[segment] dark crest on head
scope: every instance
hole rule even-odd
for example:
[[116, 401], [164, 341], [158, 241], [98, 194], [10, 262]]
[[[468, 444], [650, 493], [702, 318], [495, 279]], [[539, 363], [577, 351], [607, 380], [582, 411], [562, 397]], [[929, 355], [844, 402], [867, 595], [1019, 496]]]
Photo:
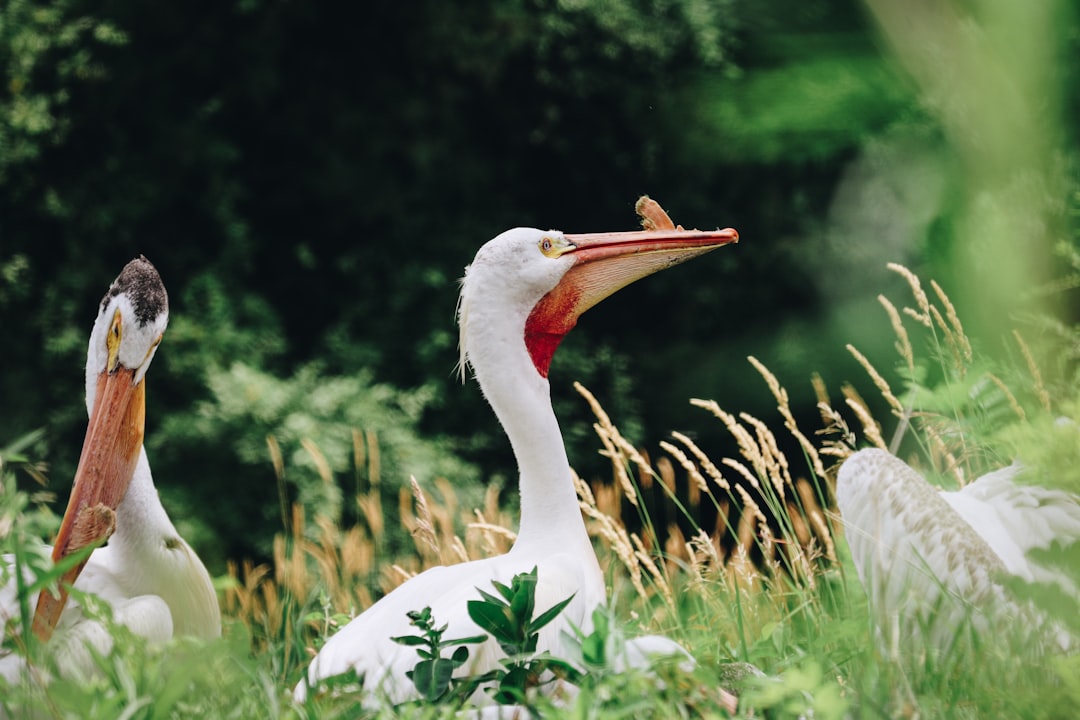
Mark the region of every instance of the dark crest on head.
[[129, 297], [138, 323], [144, 325], [152, 321], [160, 314], [168, 309], [168, 297], [164, 286], [156, 269], [144, 256], [140, 256], [129, 262], [114, 281], [102, 300], [101, 307], [103, 311], [111, 298], [123, 293]]

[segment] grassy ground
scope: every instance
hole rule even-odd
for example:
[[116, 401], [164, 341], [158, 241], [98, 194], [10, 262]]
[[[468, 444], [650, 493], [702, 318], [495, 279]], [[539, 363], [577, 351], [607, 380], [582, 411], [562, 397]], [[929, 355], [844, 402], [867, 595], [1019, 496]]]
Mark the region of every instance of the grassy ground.
[[[946, 294], [933, 284], [929, 296], [906, 268], [895, 268], [912, 286], [910, 308], [880, 299], [895, 332], [904, 392], [894, 391], [866, 357], [849, 348], [867, 371], [866, 385], [885, 399], [894, 417], [878, 423], [853, 385], [842, 389], [842, 402], [834, 405], [818, 380], [821, 427], [805, 432], [795, 422], [782, 384], [757, 360], [750, 358], [777, 401], [778, 415], [767, 420], [726, 411], [716, 402], [693, 400], [694, 412], [710, 412], [734, 439], [739, 450], [733, 457], [712, 458], [688, 437], [676, 433], [653, 463], [626, 438], [584, 387], [578, 390], [595, 411], [598, 441], [613, 465], [611, 483], [578, 483], [580, 501], [611, 588], [610, 631], [631, 635], [661, 633], [677, 640], [699, 661], [693, 671], [668, 663], [649, 673], [594, 670], [578, 694], [557, 707], [537, 697], [534, 709], [545, 717], [723, 717], [721, 687], [739, 692], [739, 714], [750, 717], [1075, 718], [1080, 700], [1080, 657], [1040, 654], [1023, 626], [1002, 619], [983, 634], [964, 627], [949, 654], [882, 646], [836, 517], [829, 510], [834, 467], [858, 445], [903, 448], [927, 470], [961, 483], [996, 465], [1038, 430], [1068, 398], [1057, 398], [1020, 335], [1015, 336], [1018, 362], [1010, 372], [992, 369], [974, 354]], [[362, 715], [355, 693], [327, 693], [296, 706], [289, 692], [322, 642], [377, 597], [426, 567], [504, 553], [513, 539], [514, 518], [492, 489], [481, 508], [460, 507], [447, 481], [418, 484], [397, 498], [398, 514], [388, 513], [379, 482], [377, 437], [355, 434], [355, 461], [372, 481], [355, 499], [364, 521], [348, 528], [325, 516], [308, 522], [295, 511], [286, 530], [275, 539], [273, 565], [237, 564], [218, 580], [225, 623], [223, 638], [212, 643], [181, 639], [156, 648], [118, 628], [114, 651], [96, 661], [101, 671], [88, 678], [2, 688], [0, 706], [12, 717], [139, 718], [180, 717], [336, 718]], [[0, 534], [6, 551], [48, 534], [52, 518], [32, 497], [14, 491], [13, 470], [33, 470], [9, 447], [0, 506]], [[387, 559], [380, 546], [390, 524], [400, 524], [415, 538], [415, 553]], [[451, 706], [414, 705], [380, 710], [374, 715], [433, 718], [454, 715]], [[658, 489], [668, 497], [670, 527], [657, 527], [640, 500]], [[700, 508], [711, 508], [718, 520], [712, 527], [699, 526]], [[285, 464], [271, 441], [270, 458], [281, 477]], [[306, 446], [318, 461], [317, 438]]]

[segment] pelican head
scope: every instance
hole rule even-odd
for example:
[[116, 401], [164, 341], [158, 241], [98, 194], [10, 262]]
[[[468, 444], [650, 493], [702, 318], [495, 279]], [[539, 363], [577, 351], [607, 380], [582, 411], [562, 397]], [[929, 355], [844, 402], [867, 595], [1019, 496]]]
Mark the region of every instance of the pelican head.
[[168, 321], [168, 296], [157, 270], [145, 257], [141, 256], [128, 263], [114, 281], [101, 301], [88, 346], [86, 373], [86, 401], [88, 414], [92, 415], [99, 381], [103, 376], [120, 371], [128, 372], [133, 384], [141, 383], [165, 331]]
[[[86, 373], [86, 400], [89, 422], [68, 505], [53, 548], [52, 559], [57, 563], [85, 546], [103, 543], [115, 530], [115, 511], [125, 495], [142, 447], [145, 413], [145, 375], [165, 330], [168, 319], [168, 297], [158, 272], [145, 257], [140, 256], [127, 264], [112, 284], [101, 302], [88, 347]], [[44, 590], [39, 596], [33, 629], [40, 638], [48, 639], [59, 620], [67, 597], [66, 586], [74, 583], [86, 562], [69, 569], [62, 577], [59, 597]]]
[[463, 279], [458, 311], [462, 373], [467, 361], [475, 366], [475, 343], [469, 343], [473, 327], [488, 324], [486, 308], [521, 319], [524, 340], [532, 363], [540, 377], [546, 377], [555, 350], [583, 313], [613, 293], [639, 279], [738, 240], [738, 233], [732, 229], [705, 231], [677, 229], [575, 234], [529, 228], [517, 228], [504, 232], [481, 247]]

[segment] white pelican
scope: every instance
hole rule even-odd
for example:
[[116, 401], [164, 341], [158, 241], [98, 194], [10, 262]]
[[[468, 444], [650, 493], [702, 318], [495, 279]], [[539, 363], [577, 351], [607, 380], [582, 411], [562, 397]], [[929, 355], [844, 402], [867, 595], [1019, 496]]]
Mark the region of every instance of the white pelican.
[[[583, 521], [559, 427], [550, 402], [548, 367], [559, 342], [588, 308], [633, 281], [738, 239], [736, 231], [729, 229], [708, 232], [675, 230], [574, 235], [521, 227], [498, 235], [479, 250], [463, 279], [458, 311], [462, 373], [468, 364], [510, 440], [519, 467], [520, 527], [515, 543], [507, 555], [427, 570], [390, 592], [329, 639], [316, 656], [294, 694], [299, 702], [322, 680], [354, 669], [364, 682], [364, 691], [384, 693], [393, 704], [418, 697], [406, 674], [419, 660], [415, 649], [392, 643], [390, 637], [414, 634], [405, 613], [430, 606], [436, 625], [448, 624], [446, 638], [484, 634], [466, 614], [466, 601], [480, 598], [476, 588], [490, 591], [492, 579], [509, 585], [514, 575], [538, 568], [537, 613], [572, 595], [573, 599], [558, 618], [540, 631], [537, 649], [563, 655], [563, 634], [573, 624], [586, 630], [593, 610], [607, 599], [603, 578]], [[490, 638], [487, 643], [470, 647], [470, 660], [456, 675], [480, 673], [497, 667], [501, 652]]]
[[[142, 256], [127, 264], [104, 296], [89, 341], [86, 369], [86, 401], [89, 423], [70, 499], [51, 555], [56, 562], [92, 542], [108, 538], [108, 544], [93, 551], [86, 563], [65, 573], [58, 598], [46, 591], [37, 596], [32, 629], [45, 641], [59, 624], [65, 637], [53, 643], [70, 658], [57, 656], [59, 669], [83, 672], [90, 657], [83, 646], [87, 641], [99, 652], [107, 651], [112, 642], [102, 626], [83, 617], [79, 606], [67, 602], [67, 584], [108, 601], [116, 621], [153, 640], [164, 640], [175, 634], [209, 638], [221, 635], [220, 610], [208, 571], [188, 544], [180, 537], [160, 502], [143, 446], [145, 407], [145, 375], [168, 323], [168, 298], [155, 267]], [[14, 580], [0, 590], [0, 625], [17, 612]], [[12, 680], [20, 673], [18, 657], [0, 658], [0, 673]], [[11, 566], [14, 559], [5, 555], [4, 562]]]
[[[837, 481], [837, 502], [856, 569], [878, 620], [885, 622], [887, 648], [899, 642], [919, 641], [918, 632], [936, 648], [948, 648], [961, 624], [969, 619], [975, 628], [986, 629], [989, 613], [999, 610], [1023, 614], [1030, 622], [1040, 622], [1008, 597], [1000, 581], [1007, 573], [1029, 581], [1057, 583], [1076, 596], [1077, 590], [1070, 580], [1030, 559], [1029, 550], [1049, 547], [1057, 540], [1066, 545], [1080, 539], [1080, 505], [1077, 498], [1067, 493], [1013, 482], [1022, 467], [1016, 463], [981, 477], [957, 491], [940, 491], [904, 462], [882, 449], [860, 450], [842, 464]], [[1059, 644], [1067, 645], [1070, 639], [1050, 628]]]

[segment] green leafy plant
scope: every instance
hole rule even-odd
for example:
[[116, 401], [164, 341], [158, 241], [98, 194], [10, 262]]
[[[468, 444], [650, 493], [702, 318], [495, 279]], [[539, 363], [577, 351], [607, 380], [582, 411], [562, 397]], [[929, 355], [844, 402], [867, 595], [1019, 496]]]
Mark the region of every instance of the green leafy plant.
[[496, 581], [491, 582], [501, 597], [478, 589], [484, 599], [467, 602], [469, 617], [493, 637], [507, 656], [501, 663], [503, 667], [484, 676], [496, 681], [491, 696], [500, 704], [526, 701], [526, 691], [543, 683], [545, 673], [551, 672], [554, 677], [580, 683], [581, 673], [568, 662], [545, 653], [537, 653], [538, 632], [558, 616], [573, 598], [573, 594], [533, 618], [538, 571], [535, 566], [530, 572], [516, 575], [508, 586]]
[[587, 634], [575, 628], [575, 635], [580, 647], [583, 664], [591, 673], [606, 668], [609, 664], [608, 651], [608, 641], [612, 634], [612, 616], [602, 608], [598, 607], [592, 612], [593, 628], [591, 632]]
[[[406, 675], [413, 682], [423, 699], [429, 702], [457, 701], [468, 696], [454, 690], [466, 687], [473, 687], [470, 683], [459, 681], [455, 682], [452, 676], [454, 671], [469, 659], [469, 651], [466, 645], [484, 642], [487, 638], [483, 635], [447, 640], [441, 639], [448, 626], [436, 627], [430, 606], [418, 611], [407, 612], [411, 624], [419, 629], [422, 634], [393, 637], [393, 641], [401, 645], [416, 647], [421, 660]], [[457, 646], [448, 658], [441, 655], [444, 648]]]
[[[406, 613], [412, 625], [420, 629], [420, 634], [390, 638], [398, 644], [416, 647], [421, 659], [407, 675], [412, 681], [423, 699], [429, 702], [462, 702], [480, 687], [491, 683], [488, 691], [498, 704], [527, 703], [527, 691], [545, 682], [545, 674], [579, 684], [583, 674], [568, 661], [537, 651], [539, 632], [561, 613], [572, 599], [573, 594], [534, 617], [538, 571], [535, 566], [530, 572], [515, 575], [509, 586], [493, 580], [498, 596], [477, 588], [483, 599], [467, 601], [467, 610], [470, 618], [488, 634], [443, 641], [447, 624], [437, 628], [430, 607]], [[454, 678], [452, 673], [466, 663], [469, 657], [467, 645], [485, 642], [490, 635], [506, 655], [500, 667], [479, 675]], [[449, 657], [443, 657], [443, 650], [457, 645]]]

